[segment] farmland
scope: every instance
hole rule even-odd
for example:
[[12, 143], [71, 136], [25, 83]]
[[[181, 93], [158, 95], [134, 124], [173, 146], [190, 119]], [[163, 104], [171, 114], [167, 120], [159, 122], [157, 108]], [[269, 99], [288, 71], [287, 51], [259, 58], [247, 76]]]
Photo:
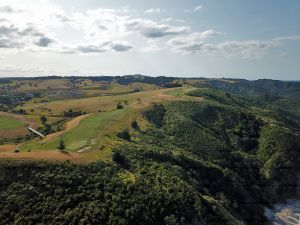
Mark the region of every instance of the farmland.
[[[182, 219], [184, 216], [188, 223], [169, 223], [173, 224], [193, 224], [188, 218], [195, 217], [197, 221], [203, 218], [210, 224], [214, 224], [217, 217], [224, 224], [238, 224], [242, 220], [247, 222], [241, 224], [264, 224], [263, 208], [279, 198], [294, 197], [299, 161], [299, 129], [300, 117], [298, 113], [300, 108], [297, 98], [287, 98], [298, 94], [294, 83], [287, 85], [279, 92], [282, 96], [248, 96], [248, 92], [252, 93], [256, 86], [251, 84], [248, 91], [243, 87], [246, 94], [241, 95], [238, 81], [221, 79], [195, 79], [155, 78], [139, 76], [85, 78], [55, 78], [20, 80], [15, 79], [0, 86], [1, 93], [0, 104], [2, 111], [0, 115], [0, 163], [0, 178], [8, 184], [4, 192], [0, 192], [0, 196], [4, 213], [0, 215], [0, 222], [14, 221], [15, 215], [9, 208], [18, 206], [19, 218], [28, 218], [32, 221], [39, 221], [35, 215], [41, 215], [40, 206], [47, 215], [47, 223], [55, 220], [58, 224], [62, 221], [72, 221], [80, 212], [82, 217], [89, 217], [90, 213], [79, 210], [92, 208], [104, 213], [92, 220], [101, 223], [112, 220], [110, 214], [117, 218], [123, 217], [137, 225], [135, 217], [152, 218], [148, 224], [159, 224], [165, 218], [170, 219], [169, 214], [177, 211]], [[155, 216], [145, 210], [140, 211], [134, 206], [156, 209], [159, 203], [160, 208], [171, 209], [171, 212], [155, 211]], [[46, 136], [42, 138], [27, 130], [28, 125]], [[264, 90], [260, 86], [255, 93], [271, 93], [272, 89]], [[37, 208], [31, 209], [23, 202], [29, 202]], [[124, 207], [128, 208], [125, 215], [120, 214]], [[51, 206], [55, 209], [48, 209], [49, 201], [54, 202]], [[254, 208], [251, 202], [259, 202]], [[228, 202], [234, 202], [233, 206], [228, 206]], [[110, 207], [112, 204], [122, 208]], [[280, 86], [275, 81], [275, 88]], [[108, 215], [106, 209], [112, 210]]]
[[12, 113], [0, 112], [0, 133], [1, 137], [8, 138], [12, 138], [18, 136], [26, 135], [30, 133], [29, 132], [25, 126], [29, 126], [36, 127], [37, 123], [35, 122], [34, 117], [29, 117]]
[[9, 130], [19, 128], [24, 126], [26, 124], [24, 124], [20, 121], [12, 116], [5, 115], [1, 115], [3, 116], [0, 116], [0, 129], [5, 130], [5, 129]]
[[[123, 141], [116, 137], [118, 133], [127, 129], [134, 135], [134, 129], [131, 128], [132, 121], [137, 121], [140, 129], [147, 129], [149, 125], [148, 121], [142, 116], [143, 112], [153, 104], [160, 103], [166, 103], [170, 101], [191, 99], [197, 101], [202, 99], [193, 97], [184, 94], [195, 88], [189, 86], [174, 88], [162, 88], [157, 85], [138, 82], [132, 82], [128, 84], [121, 84], [115, 81], [107, 82], [92, 81], [87, 79], [81, 79], [73, 81], [66, 79], [46, 80], [14, 81], [9, 87], [15, 87], [14, 91], [19, 92], [31, 93], [31, 91], [39, 92], [31, 98], [15, 108], [15, 110], [24, 112], [24, 115], [18, 115], [18, 117], [31, 122], [26, 124], [36, 128], [40, 128], [41, 133], [47, 127], [53, 130], [42, 139], [36, 137], [16, 144], [13, 150], [3, 147], [1, 158], [15, 158], [51, 160], [69, 160], [74, 161], [89, 162], [98, 160], [111, 161], [112, 149]], [[69, 91], [75, 89], [85, 94], [79, 97], [74, 96], [70, 98]], [[65, 146], [65, 152], [69, 152], [69, 155], [60, 153], [57, 149], [61, 140]], [[68, 112], [80, 113], [78, 117], [72, 118], [65, 117]], [[53, 86], [55, 86], [57, 95], [52, 95]], [[20, 133], [20, 136], [29, 134], [22, 124], [27, 133]], [[46, 118], [46, 122], [42, 122], [41, 117]], [[17, 147], [18, 153], [13, 152]], [[62, 128], [58, 129], [58, 123]], [[41, 94], [46, 90], [46, 94]], [[117, 105], [121, 105], [119, 110]], [[77, 157], [72, 157], [73, 153]]]

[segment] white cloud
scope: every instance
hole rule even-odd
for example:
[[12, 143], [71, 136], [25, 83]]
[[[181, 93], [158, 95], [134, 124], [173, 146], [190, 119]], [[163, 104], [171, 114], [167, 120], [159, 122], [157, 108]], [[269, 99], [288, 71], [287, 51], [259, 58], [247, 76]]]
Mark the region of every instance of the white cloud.
[[185, 23], [186, 21], [185, 20], [176, 18], [168, 17], [169, 18], [164, 18], [160, 21], [163, 23], [175, 22], [180, 23]]
[[48, 72], [48, 70], [37, 65], [28, 65], [25, 67], [21, 67], [14, 65], [9, 64], [7, 65], [0, 65], [0, 72], [26, 72], [24, 73], [31, 72], [39, 72], [43, 73], [44, 72]]
[[185, 26], [173, 26], [166, 24], [160, 24], [151, 20], [141, 19], [132, 19], [127, 21], [126, 26], [127, 30], [130, 31], [134, 31], [145, 37], [150, 38], [159, 38], [167, 36], [178, 35], [183, 34], [188, 32], [190, 28]]
[[292, 36], [287, 36], [277, 37], [272, 40], [279, 41], [299, 41], [300, 39], [300, 35], [290, 35]]
[[40, 30], [32, 24], [21, 25], [17, 24], [13, 24], [8, 21], [3, 21], [1, 22], [0, 23], [0, 48], [22, 49], [27, 48], [32, 48], [33, 46], [46, 47], [55, 41], [49, 36], [49, 38], [44, 32]]
[[106, 41], [108, 42], [97, 43], [91, 44], [93, 43], [79, 43], [71, 45], [63, 45], [58, 49], [60, 50], [55, 49], [54, 52], [60, 51], [58, 52], [62, 53], [71, 54], [77, 53], [86, 54], [94, 54], [106, 52], [110, 51], [115, 52], [125, 52], [131, 50], [133, 47], [126, 42], [124, 41]]
[[199, 5], [194, 8], [192, 9], [185, 9], [184, 12], [186, 13], [197, 12], [203, 9], [203, 6]]
[[161, 9], [159, 8], [152, 8], [147, 10], [144, 12], [148, 14], [155, 13], [160, 13], [161, 11]]
[[194, 9], [195, 12], [201, 10], [203, 8], [200, 4], [198, 7], [197, 5]]
[[[8, 51], [25, 51], [78, 54], [97, 54], [105, 52], [125, 52], [129, 51], [135, 47], [131, 42], [138, 43], [142, 52], [156, 52], [169, 47], [175, 52], [186, 54], [196, 54], [219, 55], [226, 57], [248, 58], [262, 56], [266, 50], [277, 46], [284, 41], [296, 41], [300, 40], [300, 35], [277, 37], [273, 39], [264, 41], [260, 40], [228, 41], [218, 43], [209, 43], [208, 39], [221, 34], [221, 33], [214, 30], [209, 30], [202, 32], [191, 32], [190, 26], [174, 25], [177, 22], [185, 22], [176, 18], [166, 18], [159, 21], [144, 18], [138, 15], [135, 10], [125, 7], [118, 9], [107, 9], [101, 8], [88, 10], [83, 12], [73, 11], [68, 12], [49, 1], [42, 4], [28, 4], [24, 2], [3, 0], [0, 4], [0, 50], [3, 52]], [[153, 8], [145, 11], [145, 13], [158, 13], [164, 11], [159, 8]], [[202, 6], [195, 7], [187, 12], [196, 12], [202, 9]]]
[[216, 44], [207, 43], [206, 39], [210, 37], [218, 35], [220, 33], [213, 30], [209, 30], [201, 33], [193, 33], [189, 35], [174, 38], [168, 41], [169, 47], [175, 52], [183, 54], [194, 54], [217, 55], [229, 58], [236, 58], [243, 59], [256, 58], [262, 56], [266, 50], [278, 46], [278, 42], [273, 40], [267, 41], [254, 40], [246, 41], [228, 41]]
[[[105, 9], [101, 8], [88, 10], [84, 12], [66, 12], [61, 8], [51, 4], [50, 2], [40, 5], [13, 4], [9, 5], [7, 0], [5, 5], [0, 5], [0, 22], [0, 49], [5, 49], [21, 51], [44, 51], [62, 53], [100, 53], [108, 51], [121, 52], [125, 52], [130, 50], [134, 47], [128, 41], [132, 37], [136, 38], [141, 37], [149, 39], [157, 39], [169, 36], [175, 36], [187, 33], [190, 28], [186, 26], [178, 26], [170, 25], [167, 21], [163, 22], [158, 22], [148, 19], [133, 16], [135, 11], [126, 7], [119, 9]], [[58, 33], [64, 33], [65, 28], [77, 34], [73, 36], [69, 35], [67, 41], [58, 37]], [[150, 13], [161, 12], [161, 8], [146, 10]]]
[[219, 35], [221, 33], [214, 30], [206, 30], [208, 31], [200, 32], [195, 32], [188, 35], [176, 37], [168, 41], [169, 44], [173, 46], [182, 46], [190, 44], [201, 43], [206, 39], [210, 37]]

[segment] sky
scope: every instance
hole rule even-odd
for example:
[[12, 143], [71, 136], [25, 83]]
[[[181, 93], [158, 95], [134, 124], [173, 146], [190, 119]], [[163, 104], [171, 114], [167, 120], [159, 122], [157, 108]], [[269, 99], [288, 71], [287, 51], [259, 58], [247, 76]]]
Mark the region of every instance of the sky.
[[300, 80], [300, 0], [155, 0], [147, 1], [131, 0], [0, 0], [0, 77], [20, 76], [75, 75], [87, 76], [94, 75], [112, 75], [141, 74], [154, 76], [207, 77], [245, 78], [250, 80], [264, 78], [286, 80]]

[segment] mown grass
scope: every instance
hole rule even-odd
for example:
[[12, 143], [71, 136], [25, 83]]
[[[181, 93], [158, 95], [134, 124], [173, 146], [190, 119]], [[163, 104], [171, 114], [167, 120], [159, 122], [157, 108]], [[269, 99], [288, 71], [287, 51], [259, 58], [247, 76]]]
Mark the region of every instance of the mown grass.
[[5, 130], [10, 130], [20, 128], [25, 126], [25, 124], [16, 118], [9, 116], [4, 115], [0, 115], [0, 129]]

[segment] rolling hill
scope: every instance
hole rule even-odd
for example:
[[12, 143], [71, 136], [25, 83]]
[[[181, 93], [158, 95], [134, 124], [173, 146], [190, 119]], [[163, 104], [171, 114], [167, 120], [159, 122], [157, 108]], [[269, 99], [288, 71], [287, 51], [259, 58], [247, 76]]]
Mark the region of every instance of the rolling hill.
[[[17, 137], [0, 137], [0, 224], [135, 224], [230, 225], [234, 224], [259, 225], [270, 224], [265, 215], [265, 211], [275, 203], [290, 199], [300, 199], [299, 169], [300, 161], [300, 126], [299, 83], [265, 80], [251, 81], [241, 80], [207, 79], [203, 78], [193, 79], [136, 76], [68, 78], [55, 77], [22, 79], [16, 78], [0, 82], [2, 110], [11, 115], [24, 118], [32, 118], [38, 130], [47, 136], [41, 140], [33, 134]], [[43, 88], [54, 83], [58, 85], [49, 89], [62, 93], [56, 96], [50, 91], [45, 93]], [[85, 94], [78, 96], [69, 90], [76, 90]], [[29, 97], [23, 99], [19, 96], [23, 91]], [[15, 120], [10, 126], [19, 126]], [[94, 94], [86, 94], [88, 90], [93, 90]], [[0, 119], [7, 121], [0, 113]]]

